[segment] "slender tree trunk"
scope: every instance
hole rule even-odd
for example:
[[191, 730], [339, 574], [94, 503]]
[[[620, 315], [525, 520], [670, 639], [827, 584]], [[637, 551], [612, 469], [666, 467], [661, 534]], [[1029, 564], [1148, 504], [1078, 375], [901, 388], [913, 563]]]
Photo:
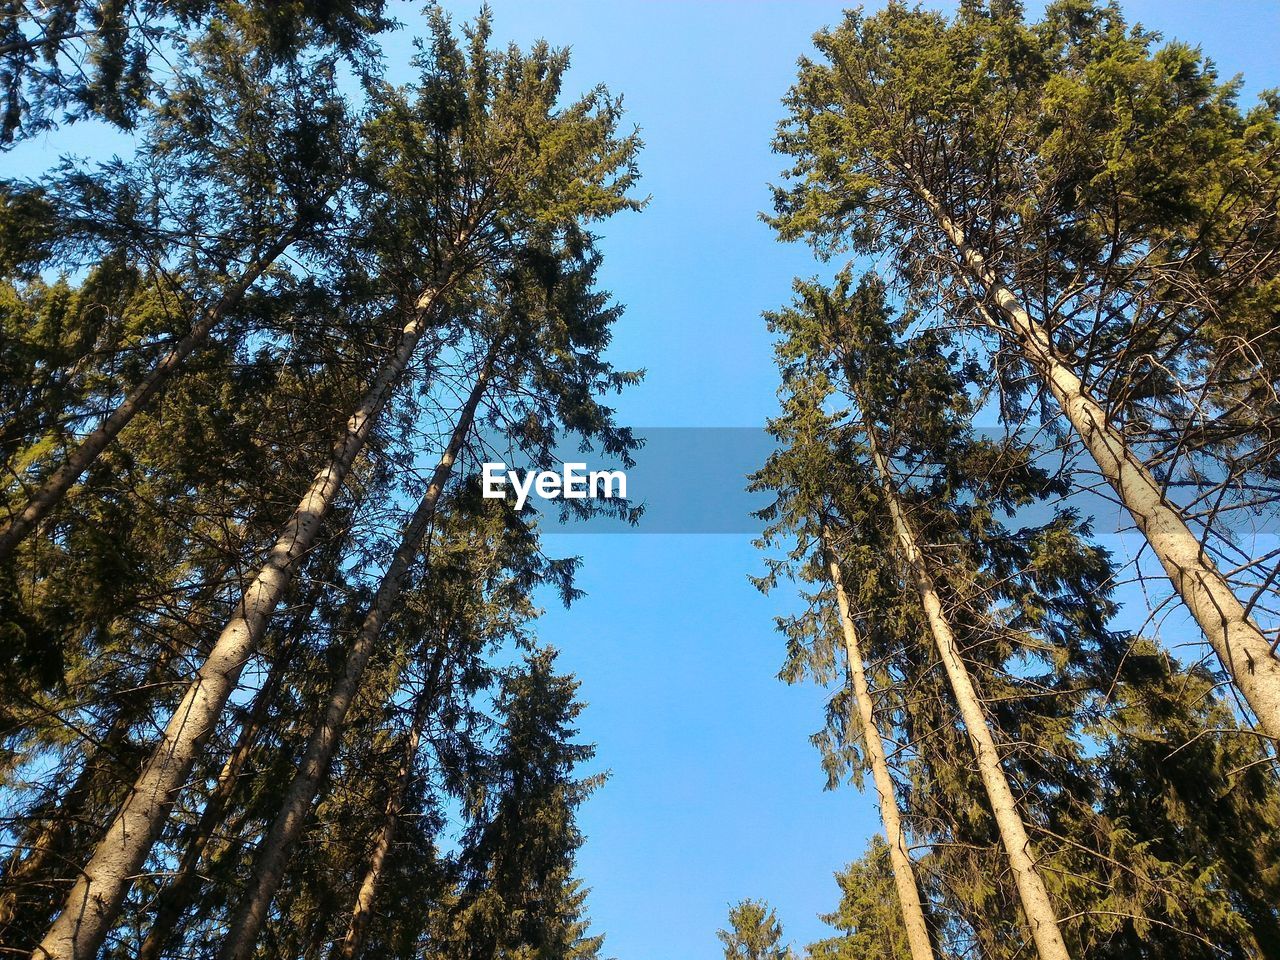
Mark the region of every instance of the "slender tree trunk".
[[[982, 255], [968, 243], [964, 233], [914, 172], [907, 167], [914, 188], [956, 250], [964, 273], [994, 300], [1011, 329], [1015, 346], [1047, 385], [1101, 471], [1145, 537], [1170, 580], [1243, 695], [1266, 735], [1280, 742], [1280, 662], [1263, 633], [1252, 620], [1177, 508], [1171, 505], [1145, 463], [1130, 449], [1122, 432], [1111, 424], [1103, 407], [1087, 391], [1078, 375], [1057, 356], [1046, 330], [1032, 318]], [[984, 321], [996, 331], [1008, 335], [987, 315]]]
[[874, 716], [873, 703], [856, 628], [850, 609], [838, 560], [829, 540], [829, 533], [824, 527], [822, 534], [831, 580], [835, 591], [854, 696], [854, 706], [860, 720], [869, 763], [878, 797], [880, 812], [889, 844], [891, 864], [912, 960], [933, 960], [934, 954], [913, 865], [908, 852], [905, 833], [882, 739]]
[[[61, 795], [60, 812], [27, 844], [28, 854], [21, 859], [16, 851], [3, 875], [4, 887], [0, 892], [0, 932], [12, 924], [21, 905], [19, 886], [32, 883], [46, 883], [57, 878], [48, 876], [54, 858], [68, 858], [67, 847], [72, 826], [77, 822], [90, 822], [97, 812], [90, 813], [85, 808], [104, 768], [119, 765], [118, 755], [129, 733], [142, 718], [154, 701], [145, 693], [161, 679], [178, 652], [178, 644], [174, 642], [160, 647], [137, 688], [120, 694], [121, 700], [104, 735], [99, 738], [74, 781]], [[221, 589], [233, 563], [227, 559], [199, 589], [189, 606], [190, 610], [203, 610]], [[42, 923], [48, 923], [58, 900], [51, 893]], [[37, 921], [28, 914], [23, 924], [35, 927]], [[119, 792], [124, 790], [129, 773], [125, 770]]]
[[153, 920], [135, 960], [156, 960], [176, 930], [197, 889], [199, 867], [238, 787], [241, 775], [258, 742], [258, 738], [283, 679], [293, 651], [299, 646], [323, 591], [323, 583], [317, 579], [306, 599], [286, 641], [277, 652], [242, 724], [234, 746], [224, 763], [197, 821], [184, 830], [178, 844], [182, 851], [182, 856], [167, 885], [159, 892], [152, 910]]
[[249, 960], [269, 908], [285, 872], [292, 846], [303, 828], [321, 783], [327, 774], [348, 711], [381, 632], [403, 588], [426, 531], [435, 516], [437, 503], [472, 425], [480, 402], [490, 383], [497, 346], [487, 356], [424, 495], [404, 531], [401, 540], [346, 658], [345, 668], [332, 689], [323, 714], [308, 741], [301, 764], [267, 836], [262, 840], [247, 894], [218, 955], [219, 960]]
[[241, 300], [252, 285], [284, 252], [295, 240], [291, 230], [269, 247], [243, 271], [239, 278], [128, 394], [110, 414], [70, 452], [65, 461], [31, 494], [26, 503], [0, 530], [0, 562], [4, 562], [35, 527], [61, 500], [70, 488], [127, 425], [166, 385], [188, 356], [207, 340], [212, 331]]
[[239, 678], [241, 669], [257, 648], [300, 561], [314, 543], [324, 516], [342, 489], [346, 476], [429, 325], [444, 286], [421, 296], [410, 321], [404, 326], [396, 349], [379, 369], [371, 386], [350, 417], [329, 461], [316, 475], [276, 541], [171, 718], [159, 744], [69, 894], [65, 906], [34, 953], [33, 960], [93, 960], [118, 914], [132, 879], [142, 867], [175, 799]]
[[441, 643], [433, 659], [429, 677], [425, 681], [415, 704], [410, 729], [406, 734], [400, 764], [385, 805], [384, 812], [343, 940], [335, 946], [330, 955], [331, 960], [355, 960], [363, 951], [373, 913], [373, 906], [388, 854], [394, 843], [406, 795], [413, 778], [415, 760], [430, 707], [437, 699], [440, 673], [448, 654], [447, 637]]
[[996, 744], [931, 575], [928, 571], [914, 532], [901, 506], [889, 464], [882, 453], [869, 418], [864, 415], [863, 428], [891, 515], [899, 547], [913, 580], [977, 760], [978, 768], [1015, 880], [1020, 900], [1040, 960], [1070, 960], [1052, 903], [1037, 869], [1032, 847], [1013, 793], [1003, 770]]

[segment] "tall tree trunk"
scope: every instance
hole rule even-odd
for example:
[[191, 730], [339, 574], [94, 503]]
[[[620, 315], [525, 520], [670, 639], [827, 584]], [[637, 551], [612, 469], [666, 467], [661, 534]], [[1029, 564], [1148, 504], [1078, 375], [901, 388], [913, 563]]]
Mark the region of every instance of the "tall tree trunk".
[[30, 496], [25, 505], [0, 528], [0, 562], [4, 562], [35, 527], [61, 500], [70, 488], [136, 415], [142, 411], [176, 372], [188, 356], [207, 340], [212, 331], [241, 300], [253, 284], [285, 251], [295, 240], [292, 229], [269, 247], [242, 272], [239, 278], [128, 394], [108, 416], [72, 450], [64, 461]]
[[152, 922], [135, 960], [156, 960], [176, 930], [196, 891], [199, 878], [198, 869], [235, 793], [245, 766], [252, 755], [293, 653], [300, 645], [312, 615], [323, 594], [324, 582], [317, 577], [285, 641], [272, 659], [267, 675], [258, 691], [242, 724], [233, 747], [222, 767], [197, 821], [184, 830], [178, 843], [183, 853], [168, 883], [158, 894], [152, 912]]
[[62, 911], [34, 953], [33, 960], [93, 960], [120, 911], [132, 878], [141, 870], [173, 802], [239, 679], [241, 669], [257, 648], [300, 562], [317, 537], [324, 516], [337, 497], [350, 469], [428, 327], [447, 284], [421, 295], [392, 355], [381, 365], [371, 386], [350, 417], [329, 461], [316, 475], [244, 594], [236, 613], [223, 630], [168, 723], [161, 740], [72, 889]]
[[1039, 960], [1070, 960], [1051, 899], [1036, 868], [1032, 846], [1015, 799], [1001, 765], [998, 750], [935, 585], [918, 545], [917, 537], [902, 508], [889, 463], [881, 451], [870, 418], [864, 414], [863, 429], [890, 511], [898, 544], [915, 585], [977, 761], [977, 765], [1015, 881], [1023, 911], [1029, 924]]
[[913, 865], [908, 853], [906, 839], [882, 738], [875, 720], [872, 697], [866, 674], [858, 635], [849, 604], [838, 559], [829, 539], [829, 532], [824, 526], [822, 533], [823, 546], [828, 558], [829, 574], [835, 591], [849, 669], [855, 708], [860, 721], [868, 759], [878, 797], [880, 811], [890, 849], [890, 859], [912, 960], [933, 960], [934, 954]]
[[[1111, 424], [1103, 407], [1086, 390], [1079, 376], [1057, 356], [1045, 328], [1032, 318], [979, 251], [970, 246], [961, 227], [948, 214], [914, 171], [907, 167], [915, 191], [936, 218], [941, 229], [956, 250], [962, 269], [995, 303], [1011, 329], [1015, 346], [1047, 385], [1107, 480], [1145, 537], [1173, 585], [1246, 700], [1266, 735], [1280, 742], [1280, 662], [1262, 631], [1252, 620], [1179, 511], [1166, 500], [1164, 492], [1143, 461], [1131, 450], [1122, 432]], [[1009, 334], [987, 314], [983, 320], [1004, 337]]]
[[437, 503], [473, 422], [480, 402], [489, 385], [497, 348], [496, 343], [485, 359], [420, 503], [403, 531], [401, 541], [348, 652], [344, 669], [331, 691], [324, 712], [311, 735], [298, 770], [267, 836], [262, 841], [246, 897], [218, 954], [219, 960], [248, 960], [287, 865], [292, 846], [302, 830], [339, 741], [343, 723], [382, 630], [401, 592], [428, 527], [435, 516]]
[[446, 638], [442, 641], [433, 658], [431, 669], [415, 702], [410, 729], [406, 732], [400, 764], [390, 790], [365, 873], [360, 884], [344, 938], [334, 948], [330, 955], [331, 960], [355, 960], [363, 951], [373, 913], [373, 906], [386, 861], [395, 839], [407, 792], [412, 780], [416, 756], [430, 708], [436, 702], [441, 671], [449, 652]]
[[[163, 677], [180, 649], [176, 639], [160, 648], [137, 687], [120, 693], [121, 702], [116, 709], [104, 734], [95, 741], [93, 749], [74, 781], [60, 796], [59, 811], [26, 845], [27, 855], [20, 858], [21, 847], [13, 856], [3, 876], [4, 887], [0, 891], [0, 934], [16, 920], [20, 908], [28, 914], [22, 921], [33, 937], [39, 933], [36, 923], [47, 924], [57, 905], [57, 893], [51, 893], [41, 921], [31, 915], [32, 905], [21, 906], [20, 887], [26, 884], [60, 882], [65, 878], [50, 876], [54, 859], [67, 860], [74, 853], [68, 849], [72, 827], [78, 822], [92, 822], [99, 812], [85, 810], [100, 777], [116, 773], [111, 767], [120, 767], [119, 793], [123, 792], [132, 773], [124, 769], [119, 754], [130, 732], [152, 707], [153, 700], [148, 694]], [[197, 591], [188, 608], [193, 611], [204, 611], [225, 585], [224, 581], [232, 566], [231, 560], [224, 560]], [[196, 650], [201, 646], [203, 627], [193, 627]]]

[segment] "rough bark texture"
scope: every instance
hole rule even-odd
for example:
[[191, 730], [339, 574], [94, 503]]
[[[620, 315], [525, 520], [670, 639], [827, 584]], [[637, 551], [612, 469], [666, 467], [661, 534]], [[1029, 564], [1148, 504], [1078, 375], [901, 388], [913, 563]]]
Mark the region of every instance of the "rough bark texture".
[[178, 370], [187, 357], [206, 341], [213, 330], [240, 301], [252, 285], [293, 242], [293, 234], [286, 234], [253, 262], [191, 329], [148, 373], [106, 418], [71, 451], [65, 460], [29, 498], [27, 502], [0, 530], [0, 562], [4, 562], [63, 497], [70, 488], [136, 415], [143, 410]]
[[831, 580], [835, 591], [853, 692], [854, 704], [863, 734], [863, 739], [878, 798], [881, 816], [889, 844], [891, 864], [912, 960], [933, 960], [934, 953], [913, 865], [909, 855], [895, 792], [881, 735], [875, 721], [870, 688], [866, 675], [857, 631], [850, 609], [839, 564], [824, 529], [823, 534]]
[[[95, 814], [84, 808], [95, 786], [95, 779], [104, 775], [104, 767], [119, 773], [118, 791], [122, 795], [135, 773], [122, 765], [120, 755], [131, 731], [144, 719], [153, 702], [148, 692], [162, 681], [172, 662], [184, 645], [178, 638], [170, 638], [170, 642], [162, 646], [136, 689], [119, 694], [121, 701], [106, 732], [93, 746], [93, 750], [59, 804], [59, 811], [31, 841], [16, 850], [3, 876], [4, 888], [0, 892], [0, 943], [21, 912], [28, 912], [21, 921], [32, 936], [38, 934], [40, 926], [49, 922], [62, 896], [52, 890], [42, 919], [30, 915], [32, 905], [21, 906], [21, 888], [28, 883], [61, 887], [68, 878], [59, 869], [69, 864], [74, 853], [69, 847], [71, 830], [74, 825], [88, 823]], [[208, 605], [228, 584], [226, 579], [233, 566], [228, 559], [218, 567], [196, 593], [188, 609], [208, 613]], [[193, 627], [192, 645], [199, 648], [211, 623]], [[28, 851], [25, 857], [18, 856], [24, 848]]]
[[131, 882], [144, 864], [178, 791], [186, 781], [205, 740], [215, 726], [248, 658], [254, 653], [303, 556], [314, 543], [325, 514], [336, 499], [350, 469], [433, 317], [440, 289], [421, 297], [411, 320], [405, 325], [394, 353], [382, 364], [370, 388], [350, 417], [329, 461], [316, 475], [246, 591], [236, 613], [226, 625], [168, 723], [161, 740], [72, 889], [64, 907], [33, 954], [34, 960], [93, 960], [119, 913]]
[[491, 380], [494, 353], [490, 353], [459, 416], [448, 444], [435, 469], [427, 489], [403, 533], [401, 541], [347, 655], [343, 671], [331, 691], [322, 716], [309, 739], [299, 768], [268, 834], [261, 843], [246, 896], [218, 953], [219, 960], [248, 960], [285, 871], [292, 846], [302, 830], [338, 744], [344, 722], [376, 643], [401, 593], [428, 526], [435, 517], [437, 503], [474, 420], [477, 408]]
[[981, 705], [932, 578], [927, 569], [914, 532], [900, 504], [890, 468], [877, 443], [872, 425], [864, 421], [865, 433], [893, 521], [898, 544], [915, 585], [977, 761], [978, 769], [1013, 873], [1020, 900], [1040, 960], [1070, 960], [1052, 902], [1036, 868], [1033, 849], [1015, 799], [1001, 765], [999, 754]]
[[184, 831], [179, 842], [182, 856], [169, 881], [156, 897], [151, 926], [138, 952], [136, 960], [157, 960], [180, 922], [196, 889], [199, 876], [197, 872], [216, 830], [223, 821], [228, 804], [235, 792], [246, 763], [252, 754], [276, 693], [283, 679], [292, 651], [301, 638], [311, 614], [319, 600], [321, 591], [318, 584], [305, 604], [306, 615], [298, 620], [298, 627], [284, 648], [272, 659], [267, 676], [254, 698], [248, 714], [243, 721], [234, 746], [224, 763], [197, 821]]
[[[955, 248], [964, 272], [994, 301], [1011, 329], [1014, 344], [1049, 388], [1106, 479], [1147, 540], [1174, 587], [1246, 700], [1264, 734], [1280, 742], [1280, 662], [1260, 628], [1252, 621], [1211, 558], [1201, 548], [1200, 542], [1143, 462], [1132, 452], [1122, 433], [1111, 424], [1103, 407], [1088, 393], [1078, 375], [1058, 357], [1043, 326], [1034, 320], [977, 250], [969, 245], [961, 228], [914, 174], [910, 174], [916, 191]], [[999, 332], [1008, 335], [998, 324], [989, 324]]]

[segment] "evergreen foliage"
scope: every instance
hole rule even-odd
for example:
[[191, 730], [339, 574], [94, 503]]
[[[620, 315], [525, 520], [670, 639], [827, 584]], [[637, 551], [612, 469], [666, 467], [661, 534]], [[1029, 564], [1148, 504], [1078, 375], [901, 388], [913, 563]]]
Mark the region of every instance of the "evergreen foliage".
[[[5, 22], [6, 142], [92, 116], [133, 132], [134, 152], [112, 162], [64, 161], [34, 181], [5, 181], [0, 203], [3, 582], [0, 940], [10, 952], [81, 958], [209, 955], [598, 957], [576, 866], [576, 809], [603, 777], [576, 773], [594, 749], [576, 741], [577, 683], [535, 639], [538, 589], [574, 601], [576, 560], [544, 553], [534, 512], [480, 497], [476, 470], [497, 449], [544, 467], [567, 435], [626, 465], [639, 445], [605, 400], [640, 377], [603, 359], [621, 309], [599, 286], [593, 222], [643, 206], [633, 195], [639, 138], [623, 129], [620, 101], [601, 86], [574, 101], [562, 89], [569, 55], [540, 41], [527, 50], [491, 46], [488, 10], [460, 29], [431, 8], [409, 86], [385, 82], [375, 35], [389, 25], [381, 4], [19, 4]], [[229, 672], [212, 668], [268, 570], [276, 592]], [[212, 682], [222, 690], [190, 731], [181, 705]], [[265, 911], [239, 944], [230, 936], [251, 889]], [[158, 804], [140, 801], [159, 772], [175, 785]], [[121, 860], [110, 831], [121, 827], [139, 861]], [[627, 503], [571, 503], [635, 518]], [[315, 777], [298, 786], [296, 770], [311, 757]], [[288, 810], [287, 841], [273, 840]]]
[[746, 899], [731, 907], [728, 917], [729, 928], [718, 931], [717, 935], [724, 946], [725, 960], [787, 960], [792, 956], [790, 948], [782, 943], [783, 931], [774, 911], [763, 901]]

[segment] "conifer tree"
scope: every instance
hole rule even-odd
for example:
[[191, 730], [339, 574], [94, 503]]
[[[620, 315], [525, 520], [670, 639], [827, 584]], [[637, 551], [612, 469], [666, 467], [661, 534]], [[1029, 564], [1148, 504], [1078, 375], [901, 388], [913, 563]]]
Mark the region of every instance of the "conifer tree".
[[[1176, 43], [1154, 50], [1154, 35], [1127, 27], [1117, 7], [1064, 0], [1050, 5], [1041, 24], [1027, 24], [1017, 4], [964, 3], [954, 19], [893, 4], [872, 18], [851, 12], [840, 26], [814, 38], [823, 61], [804, 61], [775, 145], [796, 160], [777, 196], [774, 222], [783, 237], [807, 237], [826, 255], [849, 246], [868, 254], [886, 253], [919, 302], [981, 333], [997, 352], [1011, 417], [1026, 400], [1021, 371], [1030, 371], [1131, 517], [1268, 736], [1280, 736], [1280, 662], [1255, 617], [1268, 609], [1248, 597], [1265, 594], [1269, 581], [1254, 557], [1232, 554], [1225, 574], [1221, 505], [1198, 515], [1172, 496], [1170, 482], [1185, 480], [1219, 502], [1274, 464], [1273, 416], [1251, 417], [1239, 400], [1251, 395], [1256, 414], [1271, 410], [1275, 370], [1253, 349], [1274, 339], [1274, 283], [1277, 103], [1270, 97], [1246, 114], [1236, 105], [1236, 85], [1221, 83], [1197, 52]], [[1216, 550], [1201, 545], [1200, 520], [1215, 537]]]
[[93, 117], [124, 129], [133, 129], [163, 82], [152, 74], [152, 62], [172, 60], [195, 35], [197, 41], [231, 23], [244, 32], [261, 54], [286, 64], [314, 45], [328, 46], [347, 57], [357, 70], [367, 70], [374, 51], [372, 37], [390, 26], [383, 0], [349, 0], [318, 5], [284, 5], [266, 2], [224, 2], [220, 0], [92, 0], [47, 0], [36, 4], [20, 0], [5, 6], [0, 23], [0, 148], [62, 123]]
[[890, 960], [909, 955], [907, 934], [900, 911], [885, 906], [896, 898], [894, 876], [889, 860], [890, 847], [879, 834], [872, 837], [864, 855], [835, 875], [841, 891], [840, 903], [834, 912], [821, 916], [821, 920], [841, 931], [839, 936], [822, 939], [808, 945], [806, 954], [814, 960]]
[[102, 453], [235, 312], [251, 289], [291, 248], [313, 256], [325, 231], [340, 229], [331, 202], [349, 177], [340, 158], [350, 152], [352, 137], [345, 104], [335, 88], [334, 64], [323, 57], [279, 69], [240, 34], [221, 30], [193, 47], [164, 99], [151, 113], [135, 158], [82, 169], [67, 164], [37, 187], [56, 239], [50, 252], [69, 266], [88, 255], [131, 264], [154, 301], [126, 303], [117, 325], [92, 316], [89, 328], [61, 330], [60, 363], [82, 362], [90, 350], [125, 349], [136, 358], [153, 357], [150, 369], [128, 369], [128, 380], [111, 379], [106, 397], [67, 394], [78, 378], [70, 370], [58, 378], [62, 393], [31, 398], [39, 407], [69, 412], [92, 406], [87, 432], [34, 437], [44, 448], [19, 460], [13, 474], [25, 486], [0, 530], [0, 559], [8, 559]]
[[[770, 427], [784, 444], [757, 479], [760, 487], [779, 491], [779, 502], [766, 513], [777, 529], [800, 533], [790, 559], [772, 562], [766, 587], [794, 567], [807, 581], [827, 580], [819, 522], [839, 531], [835, 546], [881, 693], [880, 713], [899, 752], [905, 819], [928, 852], [917, 867], [941, 950], [999, 956], [1018, 950], [1017, 900], [1000, 879], [1005, 851], [988, 808], [971, 798], [984, 787], [972, 766], [971, 723], [960, 723], [939, 657], [918, 642], [929, 621], [903, 556], [901, 529], [893, 520], [892, 495], [934, 585], [937, 606], [958, 645], [1008, 780], [1014, 785], [1047, 892], [1065, 915], [1064, 936], [1075, 955], [1122, 953], [1141, 941], [1144, 955], [1190, 956], [1200, 949], [1253, 950], [1268, 937], [1269, 910], [1252, 930], [1240, 921], [1256, 887], [1228, 877], [1237, 855], [1221, 844], [1186, 857], [1146, 838], [1180, 830], [1164, 820], [1140, 819], [1113, 790], [1114, 776], [1131, 764], [1162, 764], [1119, 734], [1118, 689], [1162, 710], [1181, 711], [1141, 658], [1126, 666], [1146, 642], [1107, 629], [1114, 572], [1105, 553], [1085, 542], [1086, 530], [1068, 512], [1043, 523], [1009, 529], [1000, 520], [1062, 493], [1069, 482], [1032, 467], [1029, 452], [1011, 439], [998, 443], [973, 437], [968, 424], [976, 407], [961, 385], [981, 378], [933, 333], [915, 333], [910, 315], [890, 324], [881, 285], [866, 280], [855, 289], [846, 274], [832, 289], [801, 282], [795, 306], [772, 316], [784, 378], [784, 414]], [[802, 667], [824, 682], [831, 679], [829, 639], [836, 627], [809, 613], [786, 623], [790, 652], [787, 676]], [[832, 731], [819, 737], [832, 777], [860, 756], [843, 729], [846, 705], [836, 700], [831, 712]], [[1220, 748], [1253, 750], [1258, 746], [1224, 717]], [[1269, 820], [1273, 777], [1262, 759], [1256, 816]], [[875, 457], [863, 419], [869, 409], [880, 457]], [[1151, 713], [1148, 736], [1167, 737]], [[886, 490], [877, 465], [898, 482]]]
[[[840, 495], [844, 485], [832, 482], [849, 468], [835, 456], [827, 437], [832, 424], [805, 396], [807, 379], [822, 376], [820, 357], [798, 359], [797, 368], [788, 371], [788, 385], [783, 397], [785, 413], [770, 424], [771, 432], [785, 445], [753, 479], [753, 489], [773, 491], [777, 499], [761, 516], [772, 521], [757, 546], [766, 548], [777, 545], [784, 536], [794, 536], [798, 541], [785, 562], [770, 561], [770, 575], [755, 581], [762, 590], [772, 590], [781, 574], [828, 582], [834, 597], [834, 618], [840, 626], [822, 623], [812, 609], [802, 616], [779, 622], [789, 639], [789, 657], [783, 675], [790, 683], [808, 674], [821, 683], [828, 682], [841, 647], [849, 683], [836, 702], [846, 705], [839, 723], [849, 730], [840, 737], [846, 743], [858, 742], [872, 776], [885, 833], [894, 839], [889, 853], [895, 881], [895, 895], [912, 960], [927, 960], [934, 955], [930, 934], [879, 722], [857, 619], [840, 565], [841, 552], [856, 548], [855, 544], [839, 543], [833, 527], [840, 511], [858, 508]], [[874, 625], [880, 611], [872, 611], [863, 618]], [[840, 779], [829, 762], [830, 782]], [[790, 347], [785, 343], [779, 349], [783, 356]]]
[[[390, 89], [378, 92], [379, 116], [366, 125], [367, 162], [378, 177], [370, 180], [366, 224], [371, 252], [379, 259], [377, 281], [390, 289], [404, 326], [333, 450], [284, 525], [238, 605], [174, 713], [163, 738], [76, 884], [40, 949], [47, 956], [88, 956], [100, 945], [198, 753], [201, 742], [213, 728], [246, 660], [254, 653], [300, 561], [310, 547], [378, 419], [427, 331], [438, 326], [441, 343], [450, 338], [444, 307], [453, 287], [493, 276], [536, 241], [559, 235], [572, 251], [584, 243], [581, 223], [637, 205], [625, 195], [633, 180], [634, 137], [616, 137], [618, 106], [600, 89], [566, 108], [556, 106], [567, 57], [539, 45], [527, 58], [513, 49], [501, 55], [487, 49], [488, 26], [484, 19], [469, 33], [469, 50], [461, 50], [442, 15], [435, 16], [432, 54], [423, 57], [423, 84], [408, 97]], [[618, 386], [634, 378], [613, 373], [584, 353], [584, 379], [573, 390]], [[588, 428], [594, 415], [585, 406], [569, 428]], [[602, 347], [603, 331], [581, 346]]]
[[720, 929], [716, 934], [723, 944], [725, 960], [788, 960], [792, 955], [790, 947], [782, 943], [783, 931], [774, 911], [764, 901], [745, 899], [730, 908], [728, 929]]
[[575, 855], [583, 840], [574, 820], [575, 810], [604, 779], [600, 775], [578, 780], [574, 768], [592, 758], [595, 748], [575, 742], [573, 722], [583, 707], [576, 699], [577, 681], [555, 672], [555, 650], [541, 647], [528, 653], [519, 668], [502, 675], [497, 702], [502, 727], [498, 748], [485, 763], [485, 774], [470, 798], [475, 816], [464, 839], [463, 873], [454, 904], [448, 909], [438, 955], [494, 960], [504, 956], [533, 956], [553, 958], [596, 957], [601, 940], [585, 935], [582, 914], [583, 892], [572, 876]]

